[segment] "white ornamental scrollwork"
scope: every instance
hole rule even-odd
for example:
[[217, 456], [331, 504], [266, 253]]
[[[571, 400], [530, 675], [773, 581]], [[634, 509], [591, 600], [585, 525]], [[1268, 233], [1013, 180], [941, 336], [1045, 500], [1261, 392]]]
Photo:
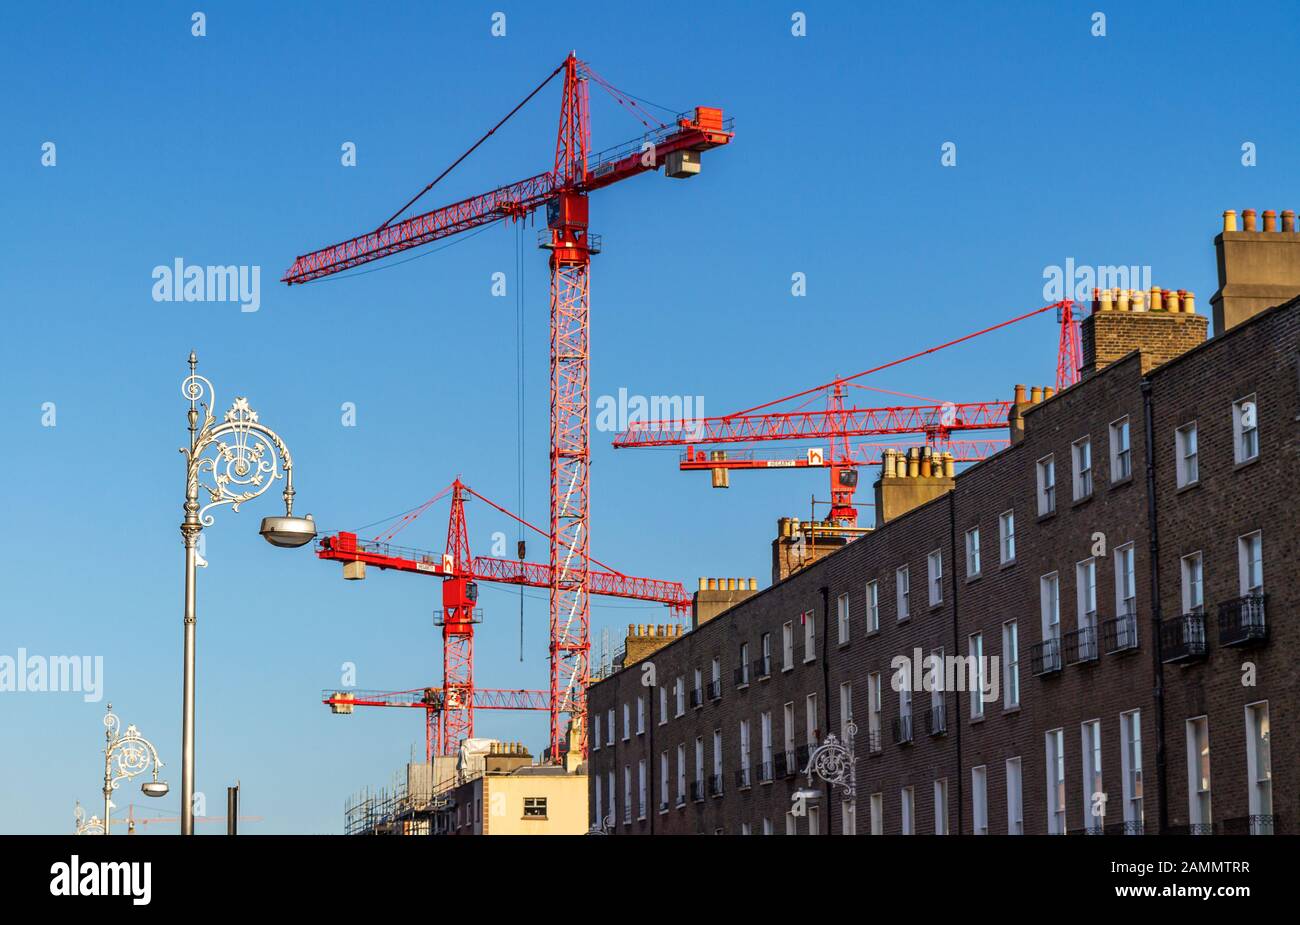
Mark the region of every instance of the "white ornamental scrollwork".
[[128, 725], [125, 733], [120, 733], [120, 719], [112, 713], [111, 705], [103, 720], [106, 729], [105, 770], [105, 790], [117, 790], [119, 781], [135, 777], [153, 766], [155, 780], [158, 770], [163, 764], [154, 746], [141, 735], [134, 724]]
[[[287, 448], [279, 436], [263, 425], [245, 397], [237, 397], [219, 423], [214, 416], [215, 393], [210, 380], [193, 372], [182, 381], [182, 394], [191, 404], [191, 430], [196, 429], [202, 408], [202, 422], [193, 437], [191, 448], [180, 448], [188, 462], [187, 498], [196, 504], [201, 494], [207, 502], [195, 511], [202, 526], [213, 525], [212, 508], [228, 504], [236, 512], [243, 503], [261, 496], [276, 481], [291, 473], [292, 461]], [[286, 486], [286, 502], [290, 503], [292, 495], [291, 477]]]
[[841, 787], [845, 799], [852, 801], [856, 797], [855, 782], [856, 761], [853, 752], [853, 742], [858, 727], [850, 720], [845, 729], [845, 739], [842, 743], [834, 733], [829, 734], [824, 742], [810, 753], [807, 767], [803, 770], [811, 785], [815, 776], [831, 785]]

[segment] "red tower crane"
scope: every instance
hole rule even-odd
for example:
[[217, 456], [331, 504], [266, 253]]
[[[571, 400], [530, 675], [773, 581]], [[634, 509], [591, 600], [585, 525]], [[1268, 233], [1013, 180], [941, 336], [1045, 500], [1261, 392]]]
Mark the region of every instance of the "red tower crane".
[[[654, 119], [630, 97], [615, 89], [572, 53], [537, 88], [428, 186], [376, 230], [298, 257], [282, 279], [286, 284], [304, 283], [499, 220], [520, 220], [545, 204], [548, 230], [540, 244], [550, 251], [550, 561], [549, 565], [551, 754], [558, 757], [565, 746], [564, 712], [579, 720], [581, 750], [586, 753], [585, 700], [590, 671], [589, 480], [589, 365], [590, 257], [600, 251], [600, 238], [589, 231], [589, 193], [664, 165], [666, 177], [687, 178], [699, 173], [701, 152], [730, 143], [733, 134], [720, 109], [699, 107], [667, 124]], [[556, 76], [563, 74], [560, 122], [552, 170], [436, 210], [397, 221], [400, 215], [460, 163]], [[649, 131], [642, 137], [603, 153], [590, 152], [589, 82], [594, 82], [640, 118]]]
[[[535, 709], [542, 691], [486, 691], [475, 687], [473, 673], [473, 628], [480, 618], [476, 606], [479, 581], [548, 588], [555, 584], [551, 565], [471, 555], [464, 504], [467, 496], [481, 501], [543, 536], [545, 532], [495, 503], [456, 479], [448, 488], [402, 517], [393, 529], [371, 541], [360, 540], [355, 533], [343, 531], [324, 536], [317, 547], [318, 558], [344, 563], [344, 578], [363, 579], [367, 565], [443, 578], [442, 605], [439, 620], [443, 633], [443, 687], [418, 689], [423, 701], [405, 696], [416, 692], [397, 692], [398, 703], [349, 702], [354, 705], [422, 706], [426, 709], [426, 753], [453, 754], [461, 740], [474, 734], [474, 710], [484, 704], [493, 709]], [[679, 619], [689, 611], [691, 599], [679, 582], [627, 576], [591, 558], [587, 569], [589, 593], [666, 604]], [[388, 541], [449, 492], [452, 500], [445, 550], [442, 554], [396, 546]], [[524, 700], [508, 698], [505, 694], [520, 695]], [[548, 694], [547, 709], [553, 704]]]

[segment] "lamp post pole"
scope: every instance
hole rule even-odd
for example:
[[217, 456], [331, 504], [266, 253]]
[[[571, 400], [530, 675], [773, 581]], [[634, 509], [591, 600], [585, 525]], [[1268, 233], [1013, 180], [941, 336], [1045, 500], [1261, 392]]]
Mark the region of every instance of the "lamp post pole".
[[[124, 733], [120, 730], [120, 720], [112, 711], [110, 702], [103, 720], [106, 731], [105, 761], [103, 791], [104, 801], [104, 814], [101, 835], [111, 835], [112, 792], [118, 788], [119, 781], [133, 778], [152, 767], [152, 781], [142, 784], [142, 791], [149, 797], [161, 797], [168, 792], [167, 783], [158, 780], [158, 771], [163, 765], [153, 744], [141, 735], [135, 725], [129, 725]], [[79, 804], [76, 810], [81, 813]], [[97, 821], [92, 817], [91, 823]]]
[[[203, 527], [213, 525], [212, 508], [227, 504], [237, 513], [240, 505], [263, 494], [276, 480], [284, 479], [285, 517], [264, 517], [260, 532], [273, 546], [301, 547], [317, 535], [311, 516], [295, 517], [292, 511], [294, 492], [291, 454], [279, 435], [262, 424], [245, 397], [236, 397], [220, 422], [214, 417], [215, 395], [211, 381], [197, 374], [197, 354], [189, 353], [190, 374], [182, 382], [182, 394], [189, 402], [188, 416], [189, 447], [179, 450], [187, 459], [187, 475], [182, 532], [185, 554], [181, 835], [192, 835], [195, 752], [196, 571], [198, 566], [198, 542]], [[201, 496], [208, 502], [200, 506]]]

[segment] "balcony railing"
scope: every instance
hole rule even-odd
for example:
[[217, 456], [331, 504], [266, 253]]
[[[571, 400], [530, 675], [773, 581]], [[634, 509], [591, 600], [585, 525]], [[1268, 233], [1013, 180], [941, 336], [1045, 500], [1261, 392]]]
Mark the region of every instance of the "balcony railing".
[[659, 812], [667, 812], [669, 808], [669, 803], [666, 799], [659, 802]]
[[1244, 645], [1267, 640], [1268, 630], [1265, 617], [1266, 595], [1262, 593], [1248, 595], [1220, 604], [1219, 609], [1219, 636], [1221, 644], [1233, 646]]
[[783, 778], [792, 777], [796, 775], [799, 769], [797, 765], [795, 752], [791, 751], [782, 751], [776, 753], [774, 760], [776, 777]]
[[679, 794], [676, 799], [676, 807], [681, 808], [685, 806], [687, 801], [685, 794]]
[[1253, 815], [1230, 818], [1223, 820], [1221, 824], [1221, 834], [1228, 835], [1273, 835], [1280, 824], [1280, 817], [1276, 815], [1269, 815], [1251, 814]]
[[690, 704], [692, 708], [696, 708], [702, 706], [703, 702], [703, 690], [700, 688], [691, 689], [690, 696]]
[[893, 723], [893, 740], [895, 744], [904, 744], [913, 742], [912, 716], [908, 715], [894, 718]]
[[740, 686], [747, 685], [750, 680], [748, 663], [734, 669], [734, 682], [736, 686]]
[[765, 656], [754, 661], [752, 665], [752, 671], [754, 676], [759, 679], [770, 677], [771, 673], [771, 660], [770, 656]]
[[723, 792], [723, 776], [720, 772], [708, 777], [708, 792], [710, 796], [715, 797], [720, 796]]
[[743, 789], [751, 786], [752, 780], [752, 771], [750, 767], [743, 767], [738, 769], [735, 773], [737, 787]]
[[1031, 670], [1035, 676], [1040, 676], [1060, 672], [1062, 666], [1060, 638], [1050, 638], [1030, 646], [1029, 651]]
[[946, 734], [947, 730], [947, 715], [946, 704], [941, 703], [933, 707], [927, 712], [927, 730], [930, 736], [940, 736]]
[[711, 701], [715, 701], [720, 700], [722, 695], [721, 680], [712, 680], [708, 686], [708, 696]]
[[1144, 834], [1144, 823], [1139, 820], [1132, 820], [1106, 824], [1104, 828], [1105, 835], [1140, 835]]
[[1091, 662], [1098, 659], [1097, 635], [1093, 624], [1065, 634], [1062, 638], [1062, 646], [1066, 663], [1071, 664], [1077, 664]]
[[691, 782], [691, 800], [698, 802], [704, 800], [704, 780], [697, 779]]
[[866, 732], [866, 738], [868, 753], [873, 754], [880, 753], [882, 749], [881, 732], [880, 728], [868, 729]]
[[1167, 663], [1187, 661], [1206, 656], [1206, 647], [1205, 618], [1203, 613], [1190, 613], [1164, 620], [1161, 625], [1162, 660]]
[[759, 763], [758, 768], [758, 779], [760, 783], [767, 783], [773, 781], [773, 760], [768, 760]]
[[1129, 612], [1120, 615], [1113, 619], [1103, 622], [1102, 627], [1103, 646], [1108, 654], [1133, 650], [1138, 647], [1137, 622], [1135, 613]]

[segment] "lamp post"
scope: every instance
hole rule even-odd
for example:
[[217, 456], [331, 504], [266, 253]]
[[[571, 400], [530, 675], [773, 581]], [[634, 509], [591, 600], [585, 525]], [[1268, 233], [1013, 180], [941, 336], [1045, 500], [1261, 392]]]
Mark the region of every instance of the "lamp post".
[[834, 733], [829, 734], [824, 742], [811, 751], [807, 765], [803, 770], [808, 782], [806, 787], [796, 790], [792, 795], [792, 802], [801, 807], [810, 802], [815, 802], [821, 797], [821, 791], [813, 787], [815, 777], [833, 787], [838, 786], [842, 789], [844, 798], [851, 803], [856, 798], [856, 759], [854, 753], [854, 741], [857, 729], [856, 725], [850, 718], [844, 728], [845, 737], [842, 742]]
[[[135, 725], [128, 725], [124, 734], [120, 729], [120, 720], [111, 710], [110, 702], [103, 721], [106, 731], [105, 763], [103, 792], [105, 809], [101, 828], [103, 836], [111, 834], [111, 795], [121, 780], [134, 778], [152, 767], [152, 780], [142, 784], [141, 791], [151, 797], [163, 797], [169, 790], [168, 785], [158, 779], [158, 771], [163, 765], [153, 744], [142, 736]], [[92, 817], [86, 828], [98, 821]], [[86, 834], [79, 823], [78, 834]], [[79, 803], [76, 812], [81, 813]]]
[[91, 816], [88, 820], [85, 816], [85, 810], [78, 801], [74, 809], [75, 835], [104, 835], [104, 826], [98, 816]]
[[[186, 495], [181, 529], [185, 551], [183, 721], [182, 750], [181, 835], [192, 835], [195, 749], [194, 726], [196, 591], [197, 546], [201, 530], [214, 522], [210, 509], [227, 504], [237, 513], [240, 505], [265, 493], [276, 480], [284, 479], [285, 516], [264, 517], [259, 533], [274, 546], [293, 548], [310, 543], [317, 533], [311, 516], [295, 517], [292, 510], [294, 493], [291, 455], [280, 436], [259, 422], [258, 416], [244, 397], [236, 397], [220, 422], [214, 417], [215, 395], [211, 382], [196, 373], [197, 359], [193, 351], [188, 358], [190, 372], [182, 384], [182, 392], [190, 406], [188, 412], [189, 447], [179, 450], [187, 459]], [[200, 506], [200, 488], [206, 503]]]

